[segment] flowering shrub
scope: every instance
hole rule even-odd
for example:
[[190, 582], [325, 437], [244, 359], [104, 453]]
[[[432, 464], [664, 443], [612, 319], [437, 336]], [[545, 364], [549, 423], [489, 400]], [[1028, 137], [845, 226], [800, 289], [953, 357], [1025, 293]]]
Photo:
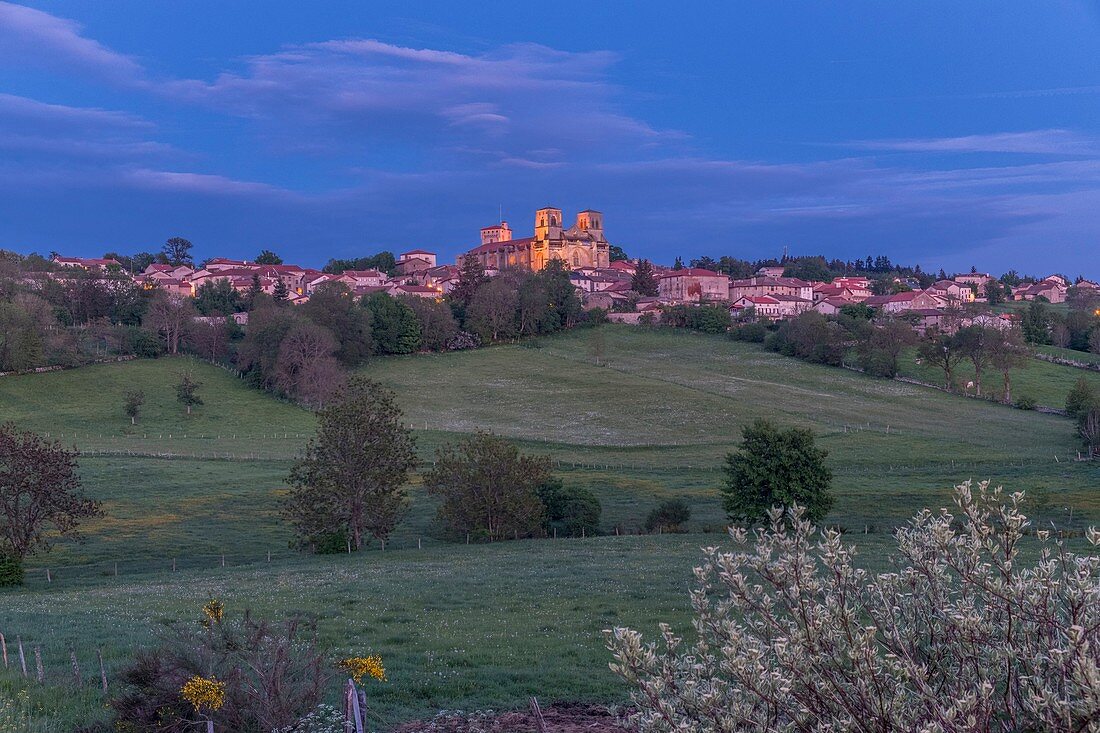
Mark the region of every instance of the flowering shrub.
[[[1043, 531], [1036, 532], [1040, 548], [1036, 562], [1025, 563], [1019, 549], [1030, 523], [1019, 509], [1024, 495], [967, 482], [955, 488], [956, 512], [924, 510], [898, 533], [898, 570], [874, 575], [856, 567], [838, 531], [813, 529], [800, 509], [788, 515], [772, 511], [770, 528], [756, 530], [751, 551], [731, 553], [708, 547], [691, 596], [697, 640], [688, 645], [662, 624], [662, 646], [644, 642], [638, 632], [620, 627], [606, 633], [614, 670], [634, 685], [635, 719], [642, 733], [662, 731], [918, 731], [924, 733], [964, 731], [1100, 731], [1100, 554], [1074, 555]], [[1094, 549], [1100, 544], [1100, 532], [1090, 528], [1087, 538]], [[730, 530], [739, 543], [749, 539], [743, 529]]]
[[158, 645], [138, 652], [130, 666], [118, 675], [122, 687], [109, 702], [116, 714], [115, 729], [182, 733], [195, 730], [195, 713], [214, 720], [216, 730], [265, 733], [294, 725], [318, 705], [332, 673], [316, 643], [315, 630], [294, 619], [280, 626], [255, 619], [246, 613], [242, 618], [230, 618], [220, 603], [203, 607], [202, 623], [178, 624], [165, 630]]
[[205, 617], [204, 624], [217, 623], [221, 623], [224, 613], [224, 604], [217, 599], [212, 598], [202, 607], [202, 611]]
[[338, 666], [348, 672], [358, 685], [364, 676], [368, 676], [380, 681], [387, 680], [381, 657], [376, 655], [363, 657], [352, 657], [341, 660]]
[[225, 683], [212, 678], [206, 678], [195, 674], [182, 687], [180, 691], [181, 697], [193, 706], [196, 713], [204, 711], [212, 712], [221, 709], [225, 700]]

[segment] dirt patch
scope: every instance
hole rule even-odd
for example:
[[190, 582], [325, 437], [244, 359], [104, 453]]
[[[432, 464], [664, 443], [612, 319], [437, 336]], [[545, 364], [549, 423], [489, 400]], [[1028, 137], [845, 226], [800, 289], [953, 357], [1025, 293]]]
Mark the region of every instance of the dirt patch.
[[523, 710], [503, 712], [485, 711], [467, 713], [456, 711], [443, 711], [430, 720], [405, 723], [395, 729], [394, 733], [626, 733], [635, 730], [626, 720], [628, 711], [611, 711], [605, 706], [583, 703], [556, 703], [542, 709], [544, 728], [540, 726], [531, 710]]

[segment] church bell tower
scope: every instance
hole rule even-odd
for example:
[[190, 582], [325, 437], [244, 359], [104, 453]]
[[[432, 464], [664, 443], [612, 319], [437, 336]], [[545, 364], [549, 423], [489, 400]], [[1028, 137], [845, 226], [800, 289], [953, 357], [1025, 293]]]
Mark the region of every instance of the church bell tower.
[[561, 209], [550, 207], [546, 207], [536, 211], [535, 222], [535, 238], [542, 241], [551, 240], [559, 240], [561, 237], [562, 215]]

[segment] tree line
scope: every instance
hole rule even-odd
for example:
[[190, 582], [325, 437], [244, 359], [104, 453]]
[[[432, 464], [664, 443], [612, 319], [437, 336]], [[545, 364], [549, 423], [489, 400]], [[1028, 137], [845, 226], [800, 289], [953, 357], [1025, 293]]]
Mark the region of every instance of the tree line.
[[[371, 541], [385, 541], [404, 517], [408, 504], [407, 485], [418, 464], [413, 433], [402, 423], [402, 413], [392, 394], [373, 381], [356, 376], [345, 385], [339, 397], [318, 412], [319, 428], [288, 476], [290, 487], [281, 512], [294, 529], [300, 548], [313, 552], [338, 552], [358, 550]], [[438, 448], [431, 467], [420, 476], [427, 493], [438, 500], [437, 520], [448, 536], [457, 540], [495, 541], [563, 534], [567, 536], [595, 535], [600, 531], [601, 505], [593, 493], [580, 487], [566, 486], [553, 473], [549, 456], [525, 455], [512, 443], [489, 432], [478, 432], [462, 440]], [[832, 507], [831, 472], [825, 464], [826, 452], [816, 447], [812, 432], [798, 428], [784, 429], [764, 420], [746, 427], [740, 451], [727, 455], [724, 500], [730, 521], [751, 523], [763, 520], [772, 506], [803, 504], [819, 519]], [[675, 531], [690, 517], [690, 510], [683, 501], [671, 500], [655, 508], [645, 522], [649, 531]]]
[[[443, 297], [391, 296], [380, 291], [360, 299], [344, 283], [325, 283], [301, 307], [290, 307], [288, 286], [280, 279], [271, 294], [263, 292], [259, 277], [254, 275], [251, 287], [242, 293], [225, 280], [203, 282], [192, 299], [135, 283], [121, 272], [88, 273], [76, 268], [66, 269], [63, 278], [28, 279], [28, 272], [57, 272], [57, 265], [37, 255], [24, 256], [0, 252], [0, 371], [20, 371], [48, 365], [74, 366], [112, 355], [154, 356], [188, 353], [236, 368], [254, 385], [311, 406], [319, 406], [350, 370], [372, 357], [428, 351], [458, 350], [550, 333], [603, 320], [601, 311], [584, 311], [564, 265], [556, 260], [539, 273], [509, 272], [489, 279], [473, 257], [465, 260], [455, 292]], [[189, 241], [173, 237], [160, 254], [112, 255], [130, 267], [153, 261], [169, 264], [192, 264]], [[327, 269], [336, 273], [350, 266], [392, 270], [392, 254], [385, 252], [358, 260], [330, 261]], [[237, 323], [232, 314], [248, 313], [247, 327]], [[259, 257], [273, 262], [281, 258], [267, 249]]]

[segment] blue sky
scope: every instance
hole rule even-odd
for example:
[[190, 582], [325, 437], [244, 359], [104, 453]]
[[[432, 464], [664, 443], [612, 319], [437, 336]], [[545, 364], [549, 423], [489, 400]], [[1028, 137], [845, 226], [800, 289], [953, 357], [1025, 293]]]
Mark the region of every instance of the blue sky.
[[476, 243], [479, 227], [494, 223], [500, 206], [518, 236], [531, 232], [534, 208], [602, 209], [608, 238], [634, 254], [670, 263], [675, 254], [758, 258], [790, 253], [852, 257], [881, 254], [930, 267], [1100, 274], [1100, 4], [1080, 2], [862, 2], [476, 2], [331, 2], [111, 0], [92, 2], [0, 3], [0, 247], [87, 255], [158, 248], [171, 235], [191, 238], [199, 256], [250, 257], [267, 247], [305, 265], [387, 249], [428, 248], [448, 258]]

